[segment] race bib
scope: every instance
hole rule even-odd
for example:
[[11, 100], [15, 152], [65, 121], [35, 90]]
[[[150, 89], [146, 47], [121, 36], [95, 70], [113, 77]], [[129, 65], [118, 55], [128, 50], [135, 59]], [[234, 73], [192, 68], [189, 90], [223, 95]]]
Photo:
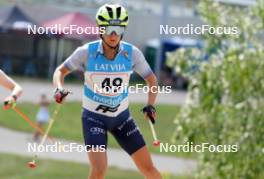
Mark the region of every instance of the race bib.
[[114, 73], [96, 72], [90, 73], [88, 72], [84, 75], [86, 75], [86, 83], [94, 93], [99, 94], [105, 96], [117, 96], [123, 93], [127, 89], [129, 82], [129, 75], [127, 72], [123, 73], [122, 72]]

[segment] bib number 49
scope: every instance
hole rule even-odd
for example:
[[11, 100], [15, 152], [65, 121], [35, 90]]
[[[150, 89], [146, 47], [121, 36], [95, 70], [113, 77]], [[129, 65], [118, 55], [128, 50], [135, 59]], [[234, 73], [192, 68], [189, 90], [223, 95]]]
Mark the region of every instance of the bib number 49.
[[102, 83], [101, 85], [102, 89], [106, 90], [106, 92], [111, 92], [115, 93], [118, 92], [118, 91], [122, 85], [123, 80], [121, 78], [117, 77], [118, 78], [114, 78], [111, 82], [111, 79], [109, 78], [105, 78]]

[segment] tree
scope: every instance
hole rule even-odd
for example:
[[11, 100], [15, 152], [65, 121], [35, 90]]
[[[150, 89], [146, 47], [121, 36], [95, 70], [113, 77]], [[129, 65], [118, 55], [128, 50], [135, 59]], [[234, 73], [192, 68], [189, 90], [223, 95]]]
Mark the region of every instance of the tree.
[[[202, 49], [193, 48], [191, 49], [180, 49], [175, 52], [167, 54], [167, 65], [173, 68], [177, 73], [181, 73], [189, 79], [190, 83], [188, 89], [188, 99], [186, 104], [177, 115], [175, 121], [176, 127], [172, 142], [181, 143], [189, 141], [195, 144], [200, 144], [206, 142], [215, 145], [234, 145], [238, 146], [238, 152], [210, 152], [207, 150], [201, 153], [197, 153], [199, 156], [199, 169], [196, 176], [198, 178], [250, 179], [264, 178], [264, 82], [264, 55], [263, 40], [264, 18], [264, 0], [259, 0], [257, 6], [244, 8], [234, 7], [216, 3], [215, 1], [207, 0], [200, 2], [198, 7], [200, 15], [206, 23], [214, 27], [235, 26], [239, 28], [239, 34], [223, 35], [206, 33], [203, 37], [206, 46]], [[206, 55], [207, 61], [204, 61]]]

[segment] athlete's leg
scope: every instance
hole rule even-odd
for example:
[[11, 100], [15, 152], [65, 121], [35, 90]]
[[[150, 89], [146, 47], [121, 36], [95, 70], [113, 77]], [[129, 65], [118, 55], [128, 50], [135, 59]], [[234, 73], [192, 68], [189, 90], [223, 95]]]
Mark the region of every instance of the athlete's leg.
[[89, 160], [91, 165], [91, 169], [90, 174], [88, 178], [91, 179], [104, 179], [105, 173], [106, 175], [107, 165], [107, 156], [106, 152], [88, 152]]
[[147, 149], [142, 135], [141, 135], [139, 130], [134, 121], [130, 116], [129, 118], [120, 125], [118, 126], [113, 130], [111, 130], [111, 132], [114, 136], [122, 148], [131, 156], [141, 173], [148, 179], [159, 179], [162, 177], [154, 166], [151, 159], [150, 154]]
[[160, 174], [156, 168], [155, 168], [151, 159], [150, 153], [149, 152], [146, 146], [143, 147], [132, 154], [131, 156], [135, 163], [138, 168], [147, 179], [160, 179], [162, 178]]
[[107, 146], [107, 131], [106, 127], [102, 121], [98, 118], [92, 114], [85, 110], [84, 110], [82, 118], [83, 129], [83, 133], [86, 147], [88, 152], [88, 156], [91, 166], [91, 168], [90, 173], [88, 178], [91, 179], [103, 179], [106, 173], [107, 167], [106, 144]]

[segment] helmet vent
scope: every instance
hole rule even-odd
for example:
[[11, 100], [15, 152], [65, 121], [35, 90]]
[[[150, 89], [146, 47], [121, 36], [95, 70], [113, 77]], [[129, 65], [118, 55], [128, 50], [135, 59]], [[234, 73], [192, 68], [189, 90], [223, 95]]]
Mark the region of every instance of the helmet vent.
[[128, 21], [128, 16], [127, 16], [121, 21], [125, 22]]
[[121, 6], [117, 7], [116, 11], [117, 15], [117, 18], [120, 18], [121, 12], [121, 7], [119, 7]]
[[103, 17], [104, 16], [99, 15], [98, 18], [99, 20], [107, 22], [106, 21], [108, 20]]
[[106, 6], [106, 8], [108, 12], [110, 18], [113, 18], [113, 11], [111, 7]]

